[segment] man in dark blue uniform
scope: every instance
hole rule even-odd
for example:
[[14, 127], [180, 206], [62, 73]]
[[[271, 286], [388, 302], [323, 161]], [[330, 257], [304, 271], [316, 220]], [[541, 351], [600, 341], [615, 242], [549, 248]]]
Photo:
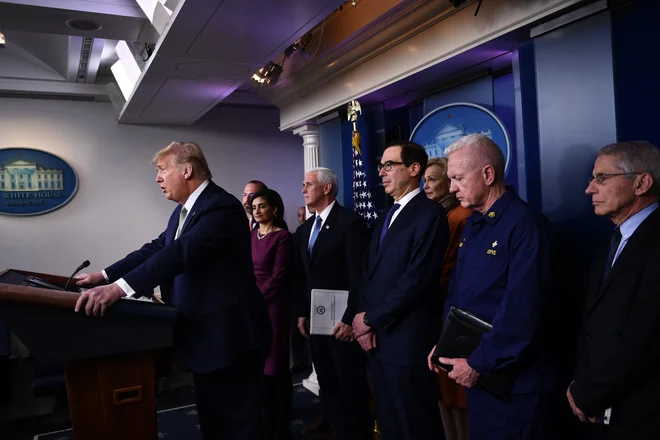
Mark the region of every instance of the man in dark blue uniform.
[[[494, 330], [484, 336], [476, 350], [466, 359], [440, 359], [454, 367], [449, 377], [468, 388], [468, 405], [471, 439], [503, 440], [507, 439], [539, 439], [543, 437], [553, 391], [557, 385], [557, 371], [546, 345], [547, 325], [550, 273], [550, 244], [542, 219], [504, 183], [505, 160], [500, 149], [490, 138], [483, 135], [469, 135], [457, 141], [445, 150], [448, 161], [448, 175], [451, 180], [450, 192], [455, 193], [462, 206], [475, 210], [467, 220], [459, 248], [458, 261], [453, 274], [445, 307], [445, 317], [451, 306], [467, 311], [492, 324]], [[496, 398], [481, 387], [474, 387], [480, 376], [488, 376], [504, 368], [516, 370], [517, 376], [512, 392], [506, 401]]]

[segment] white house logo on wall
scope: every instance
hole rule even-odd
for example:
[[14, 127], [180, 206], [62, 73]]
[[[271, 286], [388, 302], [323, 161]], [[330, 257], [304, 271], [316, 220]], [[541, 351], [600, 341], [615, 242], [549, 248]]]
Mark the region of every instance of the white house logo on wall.
[[77, 176], [72, 167], [59, 157], [43, 151], [25, 148], [6, 148], [0, 150], [0, 192], [2, 201], [0, 205], [0, 214], [25, 216], [45, 213], [59, 208], [69, 202], [76, 193], [78, 184]]
[[413, 130], [410, 140], [423, 146], [429, 157], [444, 157], [444, 149], [461, 137], [471, 134], [483, 134], [489, 137], [502, 149], [505, 160], [505, 175], [508, 172], [511, 152], [510, 139], [504, 125], [495, 114], [483, 107], [475, 104], [461, 102], [447, 105], [437, 108], [424, 117]]

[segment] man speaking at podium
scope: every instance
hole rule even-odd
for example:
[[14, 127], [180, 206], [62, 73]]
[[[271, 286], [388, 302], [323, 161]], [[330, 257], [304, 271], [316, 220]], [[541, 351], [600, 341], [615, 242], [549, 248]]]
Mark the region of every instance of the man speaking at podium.
[[84, 286], [112, 283], [90, 289], [81, 295], [75, 307], [76, 312], [84, 311], [91, 316], [102, 316], [109, 307], [123, 297], [150, 290], [160, 284], [164, 302], [177, 308], [179, 313], [175, 328], [175, 349], [194, 373], [197, 409], [203, 439], [257, 439], [261, 408], [260, 385], [264, 364], [269, 325], [263, 298], [256, 285], [252, 263], [249, 231], [245, 227], [245, 214], [239, 201], [210, 180], [212, 176], [200, 147], [193, 142], [174, 142], [154, 155], [153, 162], [157, 167], [157, 181], [167, 198], [178, 203], [168, 222], [167, 229], [151, 242], [100, 272], [80, 274], [76, 284]]

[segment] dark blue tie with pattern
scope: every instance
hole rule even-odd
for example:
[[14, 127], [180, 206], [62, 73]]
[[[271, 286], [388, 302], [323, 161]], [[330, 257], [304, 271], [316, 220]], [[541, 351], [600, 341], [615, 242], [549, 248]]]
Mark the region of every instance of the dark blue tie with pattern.
[[622, 238], [622, 235], [618, 226], [611, 237], [609, 250], [602, 277], [601, 284], [604, 282], [612, 266], [620, 243]]
[[379, 244], [379, 246], [382, 242], [389, 228], [390, 223], [392, 218], [394, 214], [400, 207], [399, 203], [395, 203], [390, 209], [387, 214], [386, 218], [380, 233]]

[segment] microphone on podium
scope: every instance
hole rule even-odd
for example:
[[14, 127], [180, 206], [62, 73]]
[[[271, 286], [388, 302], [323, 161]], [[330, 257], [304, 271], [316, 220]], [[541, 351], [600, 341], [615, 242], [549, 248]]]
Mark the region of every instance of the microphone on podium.
[[66, 283], [63, 290], [67, 290], [68, 285], [75, 275], [83, 269], [89, 266], [90, 265], [90, 261], [89, 260], [85, 260], [80, 266], [78, 266], [69, 278]]

